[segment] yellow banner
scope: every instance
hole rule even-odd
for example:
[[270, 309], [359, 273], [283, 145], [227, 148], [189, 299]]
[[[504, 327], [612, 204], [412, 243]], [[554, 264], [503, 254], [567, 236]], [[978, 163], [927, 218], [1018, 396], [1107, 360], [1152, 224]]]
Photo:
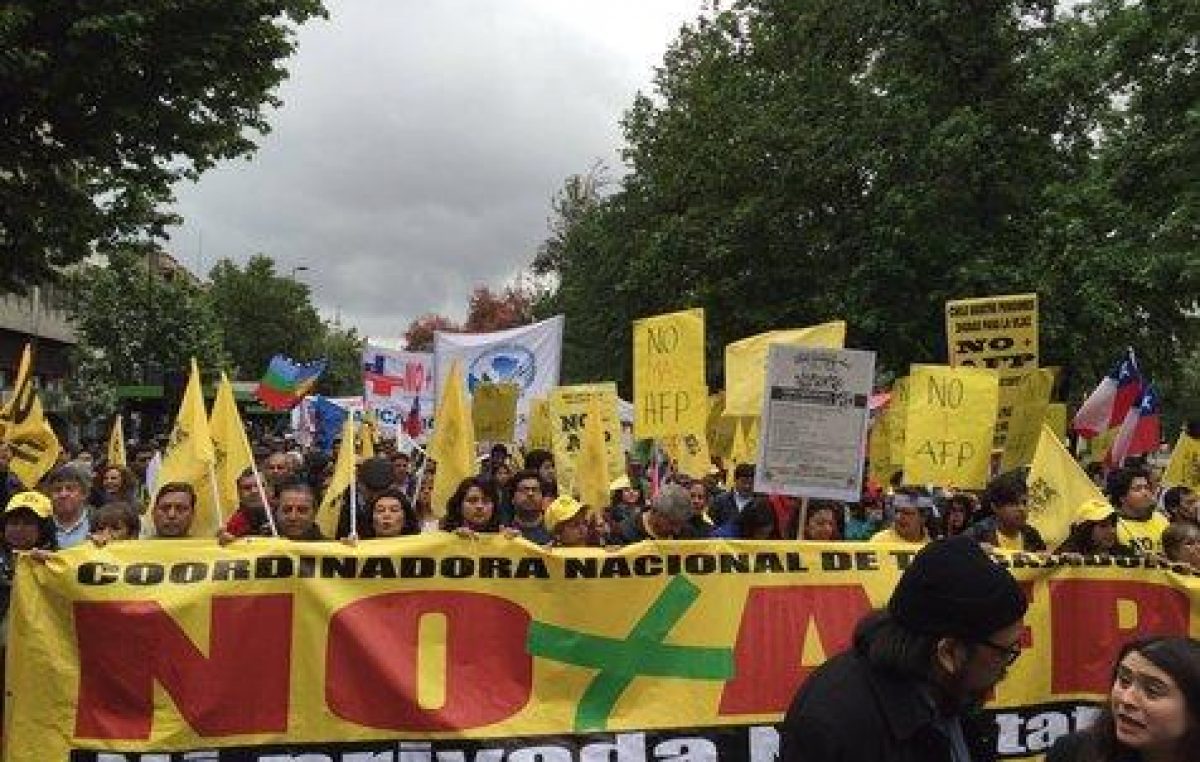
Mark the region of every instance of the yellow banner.
[[549, 400], [542, 398], [535, 398], [530, 401], [528, 431], [526, 437], [526, 444], [528, 449], [541, 449], [549, 451], [553, 448], [552, 435], [552, 424], [549, 408]]
[[[1000, 378], [1000, 392], [993, 448], [1004, 449], [1015, 405], [1019, 404], [1017, 386], [1028, 371], [1037, 369], [1039, 362], [1038, 311], [1038, 294], [1019, 294], [949, 301], [946, 305], [946, 328], [949, 362], [952, 367], [976, 367], [996, 370]], [[1031, 428], [1034, 441], [1041, 424], [1040, 420]]]
[[634, 438], [646, 439], [687, 434], [704, 435], [707, 421], [707, 390], [705, 378], [705, 332], [704, 313], [701, 308], [636, 320], [633, 326]]
[[1008, 471], [1028, 464], [1032, 461], [1043, 426], [1048, 416], [1049, 402], [1054, 381], [1054, 373], [1048, 368], [1033, 370], [1020, 376], [1015, 385], [1001, 388], [1001, 397], [1008, 389], [1008, 416], [997, 420], [997, 426], [1005, 425], [1006, 429], [1001, 464], [1001, 471]]
[[609, 481], [626, 472], [625, 456], [620, 433], [620, 421], [618, 415], [616, 386], [613, 382], [604, 383], [555, 387], [549, 399], [553, 449], [557, 478], [561, 490], [570, 493], [578, 489], [577, 480], [578, 461], [583, 442], [584, 424], [588, 411], [588, 404], [593, 396], [598, 396], [605, 424], [605, 437], [608, 454]]
[[728, 344], [725, 348], [726, 416], [751, 416], [758, 417], [762, 415], [762, 395], [765, 384], [767, 357], [769, 345], [775, 343], [797, 346], [824, 348], [844, 348], [846, 323], [842, 321], [833, 321], [814, 326], [797, 329], [770, 331]]
[[983, 489], [988, 481], [991, 449], [998, 395], [998, 380], [994, 371], [975, 368], [950, 368], [942, 366], [914, 365], [909, 377], [909, 397], [906, 420], [903, 470], [905, 482], [911, 484], [932, 484], [968, 489]]
[[25, 344], [14, 385], [13, 396], [0, 412], [0, 440], [9, 444], [11, 451], [10, 470], [26, 489], [35, 489], [42, 478], [55, 464], [61, 452], [61, 445], [44, 414], [42, 402], [36, 390], [33, 369], [33, 355], [31, 345]]
[[474, 389], [472, 401], [472, 419], [474, 424], [475, 438], [477, 442], [506, 443], [513, 442], [517, 413], [517, 404], [520, 393], [520, 386], [514, 383], [482, 384]]
[[[310, 759], [392, 759], [398, 740], [421, 740], [420, 753], [466, 751], [466, 758], [502, 759], [530, 737], [542, 759], [601, 758], [604, 749], [646, 747], [636, 758], [676, 759], [681, 747], [708, 749], [702, 758], [772, 759], [779, 746], [775, 727], [799, 685], [827, 658], [849, 646], [855, 623], [868, 612], [885, 604], [911, 549], [856, 543], [768, 543], [662, 542], [605, 550], [548, 551], [498, 536], [469, 541], [439, 533], [347, 545], [259, 539], [221, 549], [213, 540], [118, 542], [99, 548], [86, 544], [38, 563], [22, 557], [11, 611], [4, 758], [7, 762], [98, 762], [100, 751], [168, 754], [218, 748], [211, 758], [265, 759], [270, 746]], [[1200, 576], [1150, 559], [1070, 559], [1013, 554], [1001, 557], [1031, 596], [1023, 651], [986, 707], [997, 726], [997, 753], [1006, 760], [1031, 759], [1080, 722], [1109, 689], [1113, 658], [1122, 644], [1141, 633], [1200, 635]]]

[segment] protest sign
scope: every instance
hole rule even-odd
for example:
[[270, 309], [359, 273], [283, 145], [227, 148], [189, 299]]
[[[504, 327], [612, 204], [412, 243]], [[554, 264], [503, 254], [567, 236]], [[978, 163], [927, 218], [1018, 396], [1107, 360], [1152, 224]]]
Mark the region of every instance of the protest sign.
[[[913, 550], [858, 543], [660, 541], [609, 552], [600, 549], [549, 552], [493, 535], [469, 543], [436, 533], [360, 543], [297, 543], [266, 538], [222, 548], [210, 539], [80, 546], [43, 564], [22, 556], [11, 611], [5, 741], [7, 762], [154, 760], [210, 759], [221, 760], [364, 760], [405, 759], [548, 760], [773, 760], [779, 749], [778, 724], [797, 689], [824, 660], [848, 647], [858, 619], [885, 604]], [[1121, 644], [1144, 634], [1200, 635], [1200, 577], [1193, 571], [1144, 558], [1050, 558], [1016, 552], [998, 557], [1025, 587], [1030, 601], [1020, 655], [984, 706], [1001, 760], [1033, 760], [1060, 735], [1085, 724], [1111, 685], [1111, 666]]]
[[766, 374], [767, 351], [769, 346], [776, 343], [819, 348], [842, 348], [844, 344], [847, 324], [843, 321], [834, 321], [809, 327], [765, 332], [728, 344], [725, 348], [725, 365], [726, 395], [724, 416], [736, 416], [757, 417], [761, 414], [762, 396]]
[[526, 439], [526, 445], [528, 449], [541, 449], [549, 451], [553, 448], [552, 433], [552, 424], [548, 400], [544, 398], [535, 398], [530, 401], [529, 424]]
[[569, 493], [577, 489], [576, 473], [582, 444], [583, 426], [587, 416], [589, 402], [593, 396], [598, 396], [605, 420], [605, 437], [609, 458], [609, 480], [626, 472], [625, 457], [621, 438], [620, 421], [618, 416], [616, 387], [614, 383], [604, 383], [557, 387], [551, 392], [549, 401], [552, 447], [560, 490]]
[[[949, 362], [952, 367], [991, 368], [999, 373], [1000, 389], [993, 448], [1004, 448], [1018, 392], [1017, 387], [1025, 373], [1038, 367], [1039, 357], [1037, 294], [1020, 294], [948, 301], [946, 305], [946, 328]], [[1035, 441], [1040, 422], [1033, 428]]]
[[364, 407], [366, 411], [373, 414], [380, 435], [385, 438], [399, 438], [398, 429], [403, 429], [414, 441], [425, 441], [432, 426], [435, 407], [433, 354], [423, 352], [410, 352], [391, 348], [378, 343], [367, 342], [363, 352]]
[[881, 410], [876, 416], [874, 423], [870, 427], [868, 442], [868, 475], [870, 480], [881, 486], [888, 484], [894, 471], [898, 470], [893, 464], [890, 457], [889, 434], [889, 417], [886, 410]]
[[904, 457], [904, 479], [906, 483], [952, 486], [962, 489], [983, 489], [988, 481], [991, 449], [998, 395], [998, 380], [995, 371], [971, 367], [951, 368], [943, 366], [914, 365], [909, 377], [909, 400], [907, 412]]
[[858, 350], [813, 349], [775, 344], [770, 347], [761, 419], [762, 423], [756, 458], [755, 491], [857, 502], [861, 494], [863, 459], [868, 418], [868, 403], [874, 376], [875, 353]]
[[705, 342], [704, 313], [701, 308], [636, 320], [633, 325], [634, 437], [646, 439], [687, 434], [704, 435], [707, 421], [707, 390], [705, 380], [704, 350]]
[[513, 443], [516, 419], [516, 408], [520, 390], [516, 384], [510, 383], [497, 384], [485, 383], [476, 387], [472, 399], [472, 419], [474, 424], [475, 438], [477, 442]]
[[1054, 374], [1050, 369], [1042, 368], [1026, 372], [1019, 377], [1016, 384], [1008, 387], [1009, 416], [1007, 420], [1007, 429], [1001, 461], [1001, 471], [1007, 471], [1030, 464], [1034, 456], [1043, 425], [1047, 418], [1050, 398], [1054, 382]]
[[905, 435], [908, 412], [910, 379], [906, 376], [895, 379], [891, 391], [891, 398], [884, 414], [887, 420], [887, 428], [889, 447], [889, 455], [893, 471], [903, 470], [905, 447]]

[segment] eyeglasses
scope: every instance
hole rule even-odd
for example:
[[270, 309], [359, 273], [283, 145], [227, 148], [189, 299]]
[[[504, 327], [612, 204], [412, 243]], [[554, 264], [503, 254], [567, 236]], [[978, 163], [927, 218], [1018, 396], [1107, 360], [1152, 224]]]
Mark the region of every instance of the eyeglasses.
[[1019, 642], [1007, 647], [992, 642], [987, 639], [976, 641], [980, 645], [986, 646], [1004, 655], [1005, 667], [1010, 666], [1021, 656], [1022, 650]]

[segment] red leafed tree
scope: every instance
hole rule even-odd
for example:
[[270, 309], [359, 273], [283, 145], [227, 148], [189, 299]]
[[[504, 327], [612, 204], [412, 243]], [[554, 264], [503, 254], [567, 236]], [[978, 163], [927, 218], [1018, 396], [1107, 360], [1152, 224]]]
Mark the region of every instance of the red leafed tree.
[[444, 316], [431, 313], [427, 313], [413, 320], [409, 325], [404, 335], [408, 351], [432, 351], [434, 346], [434, 332], [439, 331], [446, 331], [455, 332], [461, 330], [454, 322]]
[[503, 330], [532, 322], [532, 295], [520, 287], [509, 286], [497, 294], [486, 286], [477, 286], [469, 298], [467, 319], [462, 329], [467, 332], [479, 333]]

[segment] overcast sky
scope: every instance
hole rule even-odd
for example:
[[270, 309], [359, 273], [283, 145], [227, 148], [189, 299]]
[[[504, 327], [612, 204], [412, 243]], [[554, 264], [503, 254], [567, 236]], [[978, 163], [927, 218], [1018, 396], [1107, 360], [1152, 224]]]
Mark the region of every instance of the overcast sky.
[[330, 19], [305, 26], [280, 95], [285, 104], [269, 116], [273, 129], [250, 159], [221, 165], [179, 189], [177, 210], [187, 222], [173, 232], [170, 251], [192, 270], [206, 272], [219, 257], [242, 263], [259, 251], [275, 258], [283, 275], [305, 266], [296, 276], [311, 286], [319, 311], [370, 336], [397, 337], [416, 315], [435, 311], [461, 321], [470, 289], [476, 284], [503, 285], [528, 266], [547, 229], [551, 198], [568, 175], [584, 171], [599, 158], [618, 170], [619, 120], [638, 90], [649, 91], [653, 70], [681, 25], [699, 13], [702, 0], [329, 0]]

